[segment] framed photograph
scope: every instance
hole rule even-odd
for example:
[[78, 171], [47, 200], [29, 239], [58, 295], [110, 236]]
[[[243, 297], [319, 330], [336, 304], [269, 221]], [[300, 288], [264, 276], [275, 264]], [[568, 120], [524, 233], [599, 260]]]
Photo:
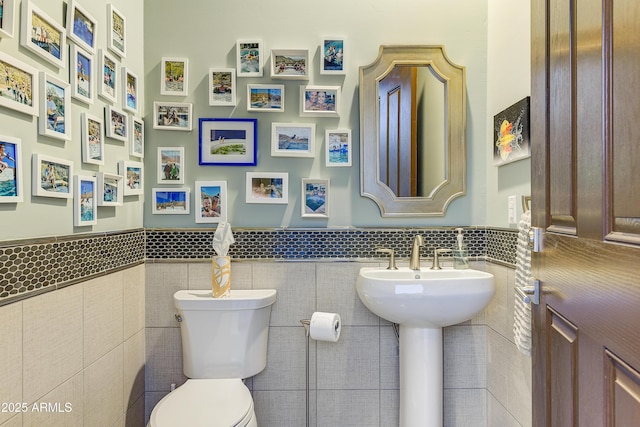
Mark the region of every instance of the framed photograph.
[[161, 61], [161, 89], [160, 91], [161, 95], [187, 96], [188, 92], [188, 70], [189, 60], [185, 58], [163, 57]]
[[21, 139], [0, 135], [0, 203], [15, 203], [23, 201], [23, 183]]
[[195, 192], [196, 196], [195, 203], [195, 223], [214, 223], [225, 222], [227, 219], [227, 181], [195, 181]]
[[235, 106], [237, 102], [236, 99], [236, 70], [228, 68], [210, 68], [208, 76], [209, 82], [209, 106]]
[[321, 46], [322, 58], [320, 62], [320, 74], [333, 74], [342, 75], [346, 74], [345, 61], [345, 39], [341, 37], [329, 37], [323, 39]]
[[109, 3], [107, 6], [107, 20], [108, 26], [107, 30], [108, 48], [121, 58], [126, 58], [126, 18], [116, 7]]
[[152, 214], [190, 214], [190, 203], [189, 198], [190, 190], [187, 188], [174, 189], [156, 188], [152, 188], [152, 198], [153, 202], [152, 209]]
[[493, 162], [494, 166], [499, 166], [523, 159], [531, 156], [531, 150], [529, 134], [530, 97], [527, 96], [521, 100], [494, 116], [494, 129], [496, 140], [492, 142], [493, 146]]
[[158, 167], [157, 174], [157, 182], [160, 184], [184, 184], [184, 173], [183, 168], [185, 163], [184, 160], [185, 147], [158, 147], [157, 151], [158, 155], [157, 163]]
[[[0, 105], [21, 112], [34, 116], [39, 116], [38, 101], [38, 95], [39, 89], [37, 69], [21, 62], [0, 51], [0, 82], [5, 82], [6, 88], [0, 92]], [[8, 86], [6, 82], [9, 82]]]
[[247, 87], [247, 111], [260, 112], [284, 112], [285, 93], [285, 89], [284, 85], [249, 84], [248, 84]]
[[137, 157], [141, 159], [144, 158], [144, 120], [134, 116], [130, 116], [131, 119], [129, 128], [130, 130], [130, 147], [129, 154], [132, 156]]
[[314, 86], [308, 85], [306, 86], [300, 86], [300, 116], [315, 117], [339, 117], [340, 110], [341, 92], [340, 86]]
[[288, 173], [251, 172], [246, 172], [246, 203], [273, 204], [288, 204]]
[[352, 154], [351, 129], [345, 129], [343, 130], [325, 130], [326, 159], [325, 163], [326, 167], [350, 167], [352, 164]]
[[329, 218], [329, 179], [315, 179], [307, 178], [302, 180], [302, 209], [301, 216], [304, 218]]
[[192, 131], [192, 108], [193, 104], [189, 103], [159, 102], [157, 100], [154, 104], [154, 109], [153, 113], [154, 117], [153, 129], [165, 130]]
[[97, 224], [97, 182], [95, 177], [75, 175], [74, 180], [74, 226], [87, 226]]
[[2, 0], [0, 3], [0, 37], [5, 38], [14, 38], [14, 0]]
[[118, 174], [122, 176], [124, 180], [124, 189], [123, 194], [124, 196], [131, 195], [137, 195], [144, 194], [144, 187], [143, 174], [144, 168], [143, 163], [132, 161], [119, 161], [118, 166]]
[[253, 166], [257, 165], [257, 119], [247, 118], [199, 118], [199, 165]]
[[97, 172], [97, 202], [98, 206], [123, 206], [124, 184], [123, 176], [119, 175], [102, 172]]
[[271, 49], [271, 78], [278, 79], [309, 80], [309, 50], [303, 49]]
[[94, 62], [93, 57], [86, 51], [75, 45], [71, 45], [70, 50], [70, 60], [69, 77], [71, 84], [71, 96], [87, 104], [93, 104], [94, 100], [94, 79], [95, 81]]
[[73, 162], [65, 159], [57, 158], [40, 154], [33, 154], [32, 161], [32, 195], [37, 196], [57, 198], [73, 198], [73, 184], [72, 180], [73, 174]]
[[82, 161], [89, 164], [104, 165], [104, 125], [102, 119], [83, 112], [81, 113], [82, 151]]
[[66, 25], [67, 36], [75, 43], [93, 54], [96, 54], [97, 29], [98, 25], [96, 19], [92, 17], [89, 13], [74, 0], [70, 0], [67, 4]]
[[315, 142], [315, 123], [272, 123], [271, 150], [271, 155], [275, 157], [315, 157], [314, 140]]
[[122, 70], [122, 89], [123, 109], [135, 114], [139, 111], [138, 88], [138, 78], [136, 74], [132, 72], [129, 68], [123, 67]]
[[65, 68], [66, 64], [66, 32], [64, 28], [53, 20], [29, 0], [23, 0], [21, 14], [21, 37], [20, 44], [43, 59], [49, 62], [59, 68]]
[[127, 113], [115, 107], [107, 105], [105, 108], [105, 125], [106, 137], [107, 137], [124, 142], [127, 142], [129, 137], [129, 121]]
[[39, 126], [39, 134], [63, 140], [71, 140], [71, 120], [70, 116], [71, 108], [71, 92], [69, 84], [45, 72], [40, 72], [40, 86], [39, 90], [43, 99], [40, 103]]
[[98, 75], [97, 86], [98, 84], [98, 95], [110, 102], [116, 104], [117, 102], [117, 95], [119, 88], [119, 77], [118, 77], [120, 66], [119, 62], [107, 51], [103, 49], [100, 49], [98, 55], [98, 68], [101, 73], [101, 79]]
[[238, 40], [236, 45], [237, 59], [237, 64], [236, 68], [238, 77], [262, 77], [264, 60], [263, 53], [263, 44], [261, 40], [253, 39], [248, 39], [246, 40]]

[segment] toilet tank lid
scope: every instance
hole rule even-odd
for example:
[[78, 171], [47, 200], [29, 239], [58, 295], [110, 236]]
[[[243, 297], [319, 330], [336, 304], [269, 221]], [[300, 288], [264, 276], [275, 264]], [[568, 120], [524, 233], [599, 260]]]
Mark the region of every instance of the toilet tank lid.
[[213, 298], [211, 290], [183, 290], [177, 291], [174, 295], [174, 301], [176, 308], [184, 310], [247, 310], [256, 309], [272, 305], [276, 300], [276, 290], [272, 289], [259, 289], [255, 290], [231, 290], [231, 297], [221, 298]]

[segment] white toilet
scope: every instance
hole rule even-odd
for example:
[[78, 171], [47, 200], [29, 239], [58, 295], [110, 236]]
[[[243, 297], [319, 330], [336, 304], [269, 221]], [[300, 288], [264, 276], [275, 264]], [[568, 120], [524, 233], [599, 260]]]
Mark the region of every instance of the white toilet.
[[229, 298], [213, 298], [211, 291], [199, 290], [182, 290], [174, 293], [174, 302], [177, 309], [181, 328], [183, 363], [183, 372], [189, 379], [181, 386], [163, 398], [153, 409], [148, 427], [197, 427], [201, 426], [216, 427], [257, 427], [252, 397], [242, 380], [257, 374], [265, 368], [267, 359], [268, 328], [272, 305], [276, 299], [276, 290], [232, 290]]

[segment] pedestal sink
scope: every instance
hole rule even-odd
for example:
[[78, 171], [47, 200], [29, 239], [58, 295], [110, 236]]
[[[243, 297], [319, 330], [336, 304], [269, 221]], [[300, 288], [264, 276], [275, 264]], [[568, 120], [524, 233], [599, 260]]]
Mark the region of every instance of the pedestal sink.
[[451, 269], [433, 270], [425, 267], [415, 271], [405, 267], [393, 270], [376, 267], [365, 267], [360, 270], [356, 283], [357, 292], [364, 305], [377, 316], [400, 325], [400, 427], [439, 427], [443, 425], [443, 396], [442, 328], [468, 320], [487, 306], [495, 292], [494, 276], [489, 273], [472, 269], [460, 270]]

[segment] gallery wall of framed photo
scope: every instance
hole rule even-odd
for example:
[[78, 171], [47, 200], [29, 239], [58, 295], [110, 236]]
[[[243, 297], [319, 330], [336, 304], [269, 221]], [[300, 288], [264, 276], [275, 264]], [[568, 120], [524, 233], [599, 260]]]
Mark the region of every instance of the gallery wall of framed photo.
[[4, 224], [2, 240], [139, 228], [143, 226], [143, 195], [128, 196], [123, 187], [130, 180], [119, 175], [118, 166], [122, 161], [142, 162], [144, 157], [144, 119], [143, 100], [144, 82], [139, 77], [144, 72], [143, 47], [143, 3], [118, 0], [101, 1], [81, 0], [3, 0], [0, 4], [0, 210]]

